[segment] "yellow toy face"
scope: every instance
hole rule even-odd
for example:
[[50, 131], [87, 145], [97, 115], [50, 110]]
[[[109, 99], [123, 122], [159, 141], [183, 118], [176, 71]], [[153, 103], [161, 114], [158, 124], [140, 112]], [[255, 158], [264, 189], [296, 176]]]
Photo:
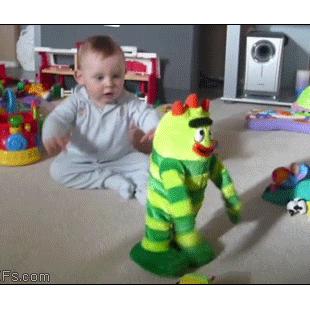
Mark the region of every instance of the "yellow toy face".
[[209, 117], [209, 100], [204, 100], [200, 106], [197, 95], [193, 94], [187, 98], [185, 105], [180, 102], [174, 103], [171, 111], [165, 114], [160, 123], [156, 131], [153, 144], [155, 151], [164, 157], [182, 160], [203, 160], [210, 157], [213, 153], [215, 148], [215, 144], [212, 138], [211, 129], [212, 120]]

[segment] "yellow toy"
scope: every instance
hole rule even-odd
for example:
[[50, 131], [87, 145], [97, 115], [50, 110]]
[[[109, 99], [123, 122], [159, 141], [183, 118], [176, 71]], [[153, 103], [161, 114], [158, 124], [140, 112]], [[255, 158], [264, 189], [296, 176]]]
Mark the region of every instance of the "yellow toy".
[[215, 278], [216, 277], [210, 277], [212, 278], [195, 273], [188, 273], [190, 274], [186, 274], [180, 278], [180, 280], [176, 283], [179, 284], [211, 284], [214, 282]]

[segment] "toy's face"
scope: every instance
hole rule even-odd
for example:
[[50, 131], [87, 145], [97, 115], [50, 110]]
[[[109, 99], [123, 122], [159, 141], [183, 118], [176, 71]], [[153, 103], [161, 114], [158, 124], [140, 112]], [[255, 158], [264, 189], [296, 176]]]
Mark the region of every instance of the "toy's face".
[[173, 106], [171, 111], [165, 114], [156, 131], [154, 139], [154, 148], [161, 156], [183, 160], [204, 160], [212, 155], [216, 146], [212, 139], [211, 128], [212, 121], [209, 117], [208, 107], [209, 103], [208, 101], [204, 101], [201, 106], [198, 103], [198, 98], [195, 94], [188, 97], [184, 106], [181, 102], [176, 102]]
[[199, 155], [200, 156], [204, 157], [208, 157], [213, 154], [214, 148], [214, 144], [212, 138], [211, 130], [210, 126], [205, 126], [207, 127], [201, 127], [195, 128], [194, 145], [193, 143], [192, 151]]

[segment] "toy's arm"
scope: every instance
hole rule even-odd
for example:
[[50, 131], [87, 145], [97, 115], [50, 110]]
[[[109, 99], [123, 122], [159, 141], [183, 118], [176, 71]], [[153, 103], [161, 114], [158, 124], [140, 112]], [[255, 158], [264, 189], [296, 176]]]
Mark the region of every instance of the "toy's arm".
[[196, 213], [194, 209], [188, 188], [185, 182], [185, 173], [184, 168], [181, 163], [175, 160], [166, 160], [161, 164], [160, 173], [162, 182], [167, 195], [167, 199], [169, 203], [167, 207], [169, 215], [170, 215], [176, 232], [176, 239], [179, 246], [184, 248], [194, 246], [200, 243], [202, 239], [202, 237], [195, 228], [195, 223]]
[[229, 174], [227, 169], [225, 168], [223, 164], [218, 158], [214, 157], [214, 161], [211, 168], [210, 177], [214, 183], [219, 189], [222, 193], [223, 198], [225, 201], [225, 205], [227, 209], [228, 216], [233, 223], [236, 223], [240, 221], [240, 214], [242, 206], [239, 196], [236, 190], [232, 180]]

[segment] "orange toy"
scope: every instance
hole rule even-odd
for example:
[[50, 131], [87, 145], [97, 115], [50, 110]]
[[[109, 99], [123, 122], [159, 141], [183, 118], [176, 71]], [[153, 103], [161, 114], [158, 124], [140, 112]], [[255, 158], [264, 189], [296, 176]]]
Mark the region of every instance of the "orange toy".
[[288, 168], [284, 167], [279, 167], [274, 170], [272, 174], [272, 179], [275, 185], [279, 186], [283, 184], [286, 180], [287, 181], [292, 174], [292, 173]]

